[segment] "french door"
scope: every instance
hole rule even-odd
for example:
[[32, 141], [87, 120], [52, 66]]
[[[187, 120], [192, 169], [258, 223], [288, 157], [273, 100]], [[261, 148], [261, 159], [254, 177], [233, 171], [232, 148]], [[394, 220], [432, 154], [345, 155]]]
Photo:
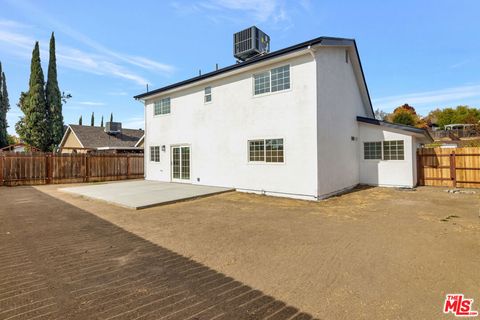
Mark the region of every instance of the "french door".
[[190, 146], [176, 146], [172, 148], [172, 158], [171, 165], [172, 177], [172, 181], [183, 182], [188, 182], [190, 179]]

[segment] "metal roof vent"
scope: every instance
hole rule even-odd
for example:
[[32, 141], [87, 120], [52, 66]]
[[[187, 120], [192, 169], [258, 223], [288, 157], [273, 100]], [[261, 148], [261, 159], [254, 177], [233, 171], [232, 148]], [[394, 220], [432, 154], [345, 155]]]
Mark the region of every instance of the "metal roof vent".
[[270, 37], [265, 33], [259, 29], [255, 25], [249, 28], [239, 32], [235, 33], [233, 37], [234, 43], [234, 56], [237, 60], [241, 61], [245, 61], [251, 58], [261, 54], [268, 53], [270, 50]]
[[122, 132], [122, 126], [121, 122], [106, 122], [104, 131], [108, 134], [116, 135]]

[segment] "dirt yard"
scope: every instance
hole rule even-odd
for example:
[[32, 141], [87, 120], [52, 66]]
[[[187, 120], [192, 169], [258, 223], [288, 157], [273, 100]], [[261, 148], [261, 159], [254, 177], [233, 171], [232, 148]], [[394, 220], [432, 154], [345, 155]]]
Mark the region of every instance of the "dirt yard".
[[[309, 319], [313, 316], [324, 319], [452, 319], [452, 315], [442, 315], [442, 309], [446, 293], [463, 293], [466, 297], [475, 299], [474, 308], [480, 310], [480, 194], [453, 194], [444, 192], [444, 188], [419, 188], [416, 192], [382, 188], [367, 188], [317, 203], [238, 193], [228, 193], [202, 199], [136, 211], [113, 206], [58, 192], [59, 185], [35, 187], [0, 188], [0, 255], [9, 257], [11, 266], [33, 256], [31, 270], [40, 281], [37, 288], [48, 288], [33, 294], [32, 298], [19, 302], [9, 296], [21, 293], [2, 289], [5, 273], [0, 274], [0, 319], [16, 314], [12, 307], [45, 299], [40, 305], [47, 316], [57, 314], [81, 315], [101, 319], [120, 315], [126, 318], [156, 318], [168, 314], [175, 319], [204, 319], [222, 316], [226, 319], [282, 319]], [[219, 300], [217, 292], [199, 287], [196, 274], [187, 276], [163, 264], [171, 259], [182, 259], [183, 263], [201, 269], [206, 267], [222, 281], [234, 280], [239, 286], [249, 288], [245, 294]], [[148, 302], [152, 291], [160, 287], [181, 286], [175, 293], [188, 300], [181, 305]], [[120, 300], [118, 285], [115, 280], [140, 292], [132, 293], [136, 300]], [[140, 277], [144, 273], [158, 281], [144, 286], [135, 286], [123, 279]], [[67, 257], [83, 250], [93, 251], [91, 260], [70, 261]], [[113, 302], [104, 297], [106, 292], [119, 299]], [[9, 270], [5, 262], [0, 262], [0, 270]], [[22, 313], [32, 309], [23, 306]], [[25, 283], [34, 279], [21, 278]], [[6, 278], [16, 276], [7, 273]]]

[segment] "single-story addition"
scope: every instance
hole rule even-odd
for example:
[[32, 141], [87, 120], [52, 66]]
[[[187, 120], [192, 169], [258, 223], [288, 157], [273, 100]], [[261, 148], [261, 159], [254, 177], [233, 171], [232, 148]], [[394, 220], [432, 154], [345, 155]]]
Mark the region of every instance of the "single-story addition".
[[416, 183], [416, 147], [433, 141], [426, 130], [374, 120], [374, 114], [355, 41], [352, 39], [321, 37], [280, 50], [255, 56], [245, 61], [177, 83], [135, 96], [145, 104], [145, 179], [228, 187], [241, 191], [312, 200], [321, 199], [352, 188], [359, 184], [404, 187], [414, 187]]
[[95, 152], [118, 153], [143, 153], [144, 147], [144, 131], [140, 129], [122, 129], [120, 123], [115, 123], [115, 131], [109, 130], [110, 126], [108, 121], [105, 127], [74, 125], [68, 125], [60, 144], [58, 148], [60, 153], [80, 153]]

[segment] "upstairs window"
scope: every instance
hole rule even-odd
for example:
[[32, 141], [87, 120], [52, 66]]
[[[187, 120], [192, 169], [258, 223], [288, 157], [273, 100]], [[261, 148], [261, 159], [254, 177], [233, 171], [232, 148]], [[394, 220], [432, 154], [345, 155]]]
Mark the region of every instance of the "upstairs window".
[[153, 162], [160, 162], [160, 147], [158, 146], [151, 146], [150, 149], [150, 161]]
[[289, 89], [290, 87], [290, 80], [289, 65], [279, 67], [271, 70], [271, 91], [274, 92]]
[[254, 75], [254, 95], [257, 95], [270, 92], [275, 92], [290, 89], [290, 77], [289, 64], [284, 66], [278, 67], [265, 72]]
[[254, 75], [254, 94], [256, 95], [265, 93], [270, 92], [270, 72], [265, 72], [263, 73]]
[[154, 105], [154, 115], [170, 114], [170, 97], [166, 97], [168, 98], [165, 98], [155, 102]]
[[252, 162], [282, 163], [284, 162], [284, 146], [283, 139], [262, 139], [258, 140], [252, 140], [248, 141], [249, 151], [249, 161]]
[[207, 103], [212, 101], [212, 98], [211, 87], [206, 87], [204, 90], [204, 102]]

